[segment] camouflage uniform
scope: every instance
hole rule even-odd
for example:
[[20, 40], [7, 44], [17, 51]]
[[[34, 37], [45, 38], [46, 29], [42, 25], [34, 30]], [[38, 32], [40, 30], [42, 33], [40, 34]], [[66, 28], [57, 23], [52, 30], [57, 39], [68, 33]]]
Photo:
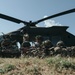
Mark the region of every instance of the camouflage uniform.
[[7, 38], [5, 39], [1, 42], [1, 46], [3, 49], [7, 49], [11, 48], [11, 43], [10, 39]]
[[66, 51], [64, 42], [60, 40], [61, 41], [58, 41], [55, 48], [54, 47], [55, 55], [60, 54], [62, 56], [64, 56], [65, 53], [63, 52], [66, 52], [65, 49]]
[[35, 43], [35, 47], [40, 47], [42, 43], [43, 39], [44, 38], [40, 35], [37, 35], [35, 38], [36, 42]]
[[24, 56], [28, 54], [30, 47], [31, 46], [29, 40], [29, 35], [28, 34], [24, 34], [23, 38], [23, 42], [21, 46], [21, 54], [24, 55]]
[[53, 45], [50, 40], [47, 40], [43, 41], [42, 45], [44, 52], [45, 56], [49, 56], [50, 55], [50, 51], [51, 53], [52, 51], [51, 47], [53, 47]]

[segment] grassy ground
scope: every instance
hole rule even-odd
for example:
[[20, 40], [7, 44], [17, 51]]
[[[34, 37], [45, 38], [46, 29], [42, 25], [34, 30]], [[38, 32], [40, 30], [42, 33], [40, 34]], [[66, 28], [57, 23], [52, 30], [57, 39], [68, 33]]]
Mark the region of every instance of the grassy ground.
[[68, 58], [70, 57], [66, 58], [63, 58], [59, 56], [54, 56], [56, 57], [47, 57], [43, 59], [35, 57], [33, 58], [34, 57], [30, 57], [26, 58], [28, 57], [24, 58], [23, 57], [17, 58], [0, 58], [0, 75], [75, 75], [75, 58]]

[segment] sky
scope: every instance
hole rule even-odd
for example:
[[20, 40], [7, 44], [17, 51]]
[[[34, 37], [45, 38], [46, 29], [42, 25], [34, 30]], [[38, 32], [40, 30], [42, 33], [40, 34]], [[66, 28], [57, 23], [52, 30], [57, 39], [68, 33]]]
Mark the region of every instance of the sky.
[[[10, 16], [15, 17], [13, 18], [17, 18], [28, 22], [31, 21], [36, 21], [45, 17], [48, 16], [64, 11], [74, 8], [75, 8], [75, 0], [0, 0], [0, 13]], [[37, 26], [43, 27], [47, 26], [46, 27], [50, 26], [48, 27], [55, 25], [55, 26], [60, 25], [64, 26], [68, 26], [70, 27], [66, 30], [69, 32], [73, 34], [74, 36], [75, 34], [75, 30], [74, 32], [75, 28], [75, 20], [74, 22], [75, 17], [75, 13], [72, 13], [62, 16], [50, 19], [45, 21], [38, 24]], [[1, 32], [5, 33], [5, 34], [18, 29], [24, 26], [21, 22], [21, 24], [19, 24], [5, 20], [0, 18], [0, 35], [2, 34]]]

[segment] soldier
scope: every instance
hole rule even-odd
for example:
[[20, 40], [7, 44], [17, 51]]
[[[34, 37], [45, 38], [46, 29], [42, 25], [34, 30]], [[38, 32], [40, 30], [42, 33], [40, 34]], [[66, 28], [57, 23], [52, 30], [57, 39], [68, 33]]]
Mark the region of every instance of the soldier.
[[32, 52], [33, 56], [41, 57], [40, 56], [42, 51], [41, 47], [43, 39], [44, 38], [40, 35], [37, 35], [35, 38], [34, 46], [31, 52]]
[[63, 54], [65, 50], [65, 46], [64, 42], [60, 40], [61, 41], [58, 41], [55, 48], [54, 47], [55, 55], [60, 54], [63, 56]]
[[29, 40], [29, 35], [28, 34], [24, 34], [23, 39], [23, 41], [22, 46], [25, 47], [30, 47], [31, 46]]
[[30, 44], [29, 39], [29, 35], [28, 34], [24, 34], [23, 38], [23, 42], [21, 47], [21, 51], [22, 55], [24, 55], [25, 56], [29, 50], [31, 45]]
[[45, 56], [51, 55], [50, 54], [50, 50], [53, 50], [50, 48], [54, 46], [53, 45], [51, 41], [49, 40], [45, 40], [42, 45], [43, 45], [44, 49]]
[[11, 48], [12, 45], [10, 44], [12, 44], [9, 36], [7, 34], [7, 37], [6, 35], [4, 39], [1, 43], [2, 50], [3, 49], [7, 49]]
[[40, 47], [42, 43], [43, 39], [44, 38], [40, 35], [37, 35], [35, 38], [35, 47]]

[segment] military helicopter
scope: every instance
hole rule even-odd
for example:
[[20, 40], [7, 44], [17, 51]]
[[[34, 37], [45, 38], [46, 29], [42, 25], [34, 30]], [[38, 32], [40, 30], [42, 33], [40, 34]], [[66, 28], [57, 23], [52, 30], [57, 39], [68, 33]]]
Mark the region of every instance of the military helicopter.
[[68, 14], [73, 13], [75, 12], [75, 8], [72, 9], [58, 13], [47, 17], [46, 18], [40, 19], [36, 21], [32, 22], [33, 21], [29, 21], [29, 22], [18, 19], [4, 14], [0, 13], [0, 18], [14, 22], [20, 24], [18, 23], [23, 23], [25, 26], [15, 31], [11, 32], [10, 32], [4, 35], [11, 35], [11, 37], [12, 39], [18, 41], [16, 42], [20, 42], [21, 45], [22, 41], [23, 34], [28, 33], [30, 37], [30, 41], [32, 41], [36, 38], [33, 38], [37, 35], [42, 35], [44, 40], [49, 39], [51, 40], [54, 45], [60, 40], [65, 41], [63, 42], [67, 45], [65, 46], [71, 46], [75, 45], [75, 36], [66, 31], [66, 28], [67, 30], [68, 26], [58, 26], [46, 27], [48, 28], [44, 27], [38, 27], [35, 25], [46, 20], [57, 17]]

